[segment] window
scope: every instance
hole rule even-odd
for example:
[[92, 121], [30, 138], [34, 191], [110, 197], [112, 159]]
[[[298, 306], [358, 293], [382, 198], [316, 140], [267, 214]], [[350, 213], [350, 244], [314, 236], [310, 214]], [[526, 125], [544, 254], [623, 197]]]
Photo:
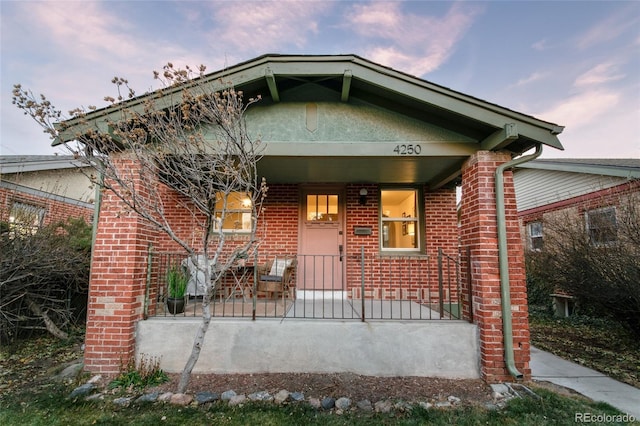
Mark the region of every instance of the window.
[[531, 250], [538, 251], [542, 250], [543, 246], [543, 225], [541, 221], [532, 222], [527, 224], [528, 233], [529, 241], [529, 249]]
[[608, 207], [599, 209], [593, 210], [585, 212], [587, 230], [590, 242], [595, 245], [604, 245], [613, 243], [617, 241], [617, 229], [616, 212], [615, 207]]
[[252, 228], [252, 200], [246, 193], [236, 192], [232, 192], [225, 197], [221, 192], [216, 196], [216, 224], [215, 228], [217, 231], [221, 225], [224, 232], [250, 232]]
[[22, 235], [35, 234], [42, 224], [45, 212], [44, 208], [37, 206], [20, 202], [14, 202], [11, 209], [9, 219], [9, 224], [11, 232], [15, 235]]
[[385, 251], [420, 251], [420, 223], [418, 217], [418, 191], [414, 189], [381, 190], [381, 207], [380, 211], [381, 219], [381, 248]]
[[307, 208], [306, 212], [307, 216], [306, 221], [334, 221], [338, 220], [338, 195], [324, 194], [308, 194], [306, 200], [307, 204]]

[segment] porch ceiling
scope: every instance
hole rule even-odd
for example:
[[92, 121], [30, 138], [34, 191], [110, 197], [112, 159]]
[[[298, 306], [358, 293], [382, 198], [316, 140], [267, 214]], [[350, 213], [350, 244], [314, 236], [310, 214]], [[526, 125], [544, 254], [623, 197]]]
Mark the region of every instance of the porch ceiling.
[[[415, 183], [422, 183], [435, 186], [448, 176], [459, 170], [467, 157], [360, 157], [310, 157], [271, 156], [262, 158], [258, 164], [258, 172], [261, 177], [265, 177], [268, 183]], [[455, 180], [449, 182], [454, 185]]]

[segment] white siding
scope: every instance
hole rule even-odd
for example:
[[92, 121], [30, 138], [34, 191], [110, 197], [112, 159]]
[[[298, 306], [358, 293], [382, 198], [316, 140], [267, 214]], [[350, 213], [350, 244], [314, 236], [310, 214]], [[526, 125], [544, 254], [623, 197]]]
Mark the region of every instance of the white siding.
[[532, 169], [519, 169], [514, 174], [514, 181], [516, 192], [516, 199], [518, 211], [523, 211], [572, 198], [621, 184], [628, 180], [622, 178], [569, 172]]

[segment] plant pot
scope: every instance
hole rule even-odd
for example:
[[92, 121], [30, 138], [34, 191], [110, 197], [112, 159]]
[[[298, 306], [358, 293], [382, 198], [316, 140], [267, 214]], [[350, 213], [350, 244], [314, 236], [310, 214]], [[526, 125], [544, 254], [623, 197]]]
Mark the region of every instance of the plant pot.
[[168, 312], [174, 315], [179, 314], [184, 312], [185, 308], [185, 299], [184, 297], [182, 298], [167, 298], [167, 306]]

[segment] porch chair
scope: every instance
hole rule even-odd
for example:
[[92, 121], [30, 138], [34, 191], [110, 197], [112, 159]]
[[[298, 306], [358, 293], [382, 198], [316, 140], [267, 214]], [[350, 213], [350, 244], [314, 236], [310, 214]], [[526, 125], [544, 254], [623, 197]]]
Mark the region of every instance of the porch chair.
[[295, 288], [294, 271], [298, 261], [294, 258], [277, 258], [270, 260], [266, 264], [258, 266], [258, 278], [257, 289], [258, 293], [264, 293], [269, 298], [273, 298], [278, 293], [282, 294], [283, 302], [286, 296], [294, 300], [295, 296]]

